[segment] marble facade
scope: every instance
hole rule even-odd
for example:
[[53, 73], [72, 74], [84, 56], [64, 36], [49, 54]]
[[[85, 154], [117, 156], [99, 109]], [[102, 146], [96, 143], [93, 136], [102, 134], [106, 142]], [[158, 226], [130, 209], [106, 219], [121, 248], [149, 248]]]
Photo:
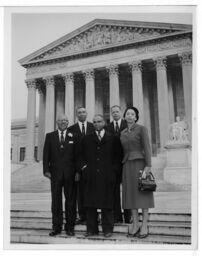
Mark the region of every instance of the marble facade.
[[116, 104], [121, 106], [123, 110], [131, 104], [139, 108], [140, 114], [140, 123], [147, 125], [152, 145], [153, 156], [163, 151], [168, 135], [168, 128], [177, 115], [186, 119], [190, 126], [190, 134], [191, 136], [192, 103], [192, 26], [187, 25], [142, 22], [107, 20], [100, 20], [96, 19], [91, 22], [18, 61], [26, 70], [26, 81], [28, 90], [27, 137], [26, 159], [28, 163], [34, 161], [34, 127], [36, 112], [36, 96], [37, 90], [40, 96], [38, 146], [38, 159], [42, 160], [42, 150], [45, 133], [55, 130], [55, 122], [58, 114], [62, 112], [66, 113], [69, 119], [70, 125], [75, 122], [75, 109], [79, 106], [85, 106], [88, 113], [88, 120], [92, 120], [93, 114], [98, 113], [103, 114], [106, 120], [110, 121], [110, 107]]

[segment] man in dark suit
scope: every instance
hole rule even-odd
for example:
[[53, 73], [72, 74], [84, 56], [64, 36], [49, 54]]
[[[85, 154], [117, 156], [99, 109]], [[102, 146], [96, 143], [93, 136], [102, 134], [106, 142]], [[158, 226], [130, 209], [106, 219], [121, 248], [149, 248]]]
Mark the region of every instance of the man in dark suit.
[[96, 115], [93, 120], [93, 122], [95, 129], [94, 133], [88, 135], [83, 138], [81, 144], [81, 161], [80, 159], [81, 167], [81, 171], [83, 175], [84, 183], [84, 205], [87, 211], [87, 231], [86, 236], [92, 236], [98, 234], [98, 220], [97, 209], [101, 209], [102, 225], [102, 229], [105, 237], [109, 237], [112, 235], [114, 222], [113, 217], [113, 210], [114, 192], [116, 172], [120, 167], [120, 144], [119, 146], [120, 141], [117, 137], [104, 130], [105, 123], [102, 115]]
[[[121, 110], [120, 106], [116, 105], [115, 105], [111, 107], [111, 114], [113, 118], [113, 121], [108, 125], [106, 129], [112, 134], [120, 138], [120, 134], [122, 130], [124, 130], [127, 126], [126, 122], [125, 120], [121, 118]], [[114, 211], [114, 217], [115, 223], [122, 222], [123, 222], [121, 207], [120, 196], [120, 186], [122, 179], [122, 165], [120, 165], [120, 168], [116, 176], [115, 194]], [[124, 217], [125, 223], [130, 223], [131, 215], [131, 214], [130, 210], [124, 210]], [[121, 163], [122, 159], [122, 157], [120, 160]], [[120, 146], [121, 148], [121, 143]]]
[[65, 229], [67, 236], [74, 236], [74, 229], [76, 214], [76, 202], [75, 198], [76, 194], [75, 177], [76, 149], [76, 137], [71, 133], [67, 131], [68, 123], [68, 118], [64, 115], [60, 115], [57, 120], [58, 130], [46, 134], [46, 136], [43, 153], [43, 170], [44, 176], [49, 178], [51, 182], [51, 190], [52, 204], [51, 208], [52, 212], [52, 232], [49, 233], [50, 236], [54, 236], [61, 233], [62, 229], [63, 221], [62, 192], [62, 189], [64, 189], [65, 201], [65, 220], [66, 218]]
[[[84, 107], [80, 107], [76, 109], [76, 114], [78, 121], [78, 122], [68, 128], [69, 131], [77, 135], [78, 139], [78, 148], [81, 141], [81, 139], [85, 136], [93, 132], [94, 132], [94, 127], [92, 123], [86, 121], [87, 117], [87, 112], [85, 108]], [[77, 176], [77, 195], [76, 200], [77, 198], [77, 204], [78, 208], [79, 218], [77, 221], [77, 223], [84, 223], [86, 220], [86, 211], [83, 205], [83, 198], [84, 194], [83, 187], [84, 187], [82, 174], [81, 172], [78, 178]]]

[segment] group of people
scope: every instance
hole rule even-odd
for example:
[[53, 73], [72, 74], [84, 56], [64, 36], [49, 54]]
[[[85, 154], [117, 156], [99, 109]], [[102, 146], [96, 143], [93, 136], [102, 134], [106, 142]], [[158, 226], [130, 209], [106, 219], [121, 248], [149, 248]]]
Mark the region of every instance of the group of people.
[[[151, 152], [148, 134], [146, 127], [138, 124], [139, 112], [137, 108], [133, 107], [128, 107], [125, 111], [122, 119], [121, 107], [116, 105], [111, 108], [111, 113], [113, 120], [109, 125], [106, 125], [103, 116], [99, 114], [95, 115], [93, 119], [93, 123], [87, 122], [87, 113], [85, 107], [79, 107], [76, 111], [78, 122], [68, 128], [68, 118], [64, 115], [60, 115], [57, 120], [58, 130], [46, 134], [43, 153], [43, 174], [50, 179], [51, 186], [52, 212], [52, 231], [48, 234], [53, 237], [61, 233], [63, 224], [63, 211], [62, 190], [64, 191], [65, 201], [65, 231], [68, 236], [75, 236], [74, 229], [75, 223], [86, 223], [87, 228], [85, 236], [93, 236], [99, 233], [98, 225], [99, 221], [97, 209], [101, 209], [101, 224], [103, 233], [105, 237], [111, 237], [113, 234], [114, 223], [124, 222], [129, 224], [128, 236], [143, 238], [147, 237], [149, 233], [148, 226], [148, 209], [154, 207], [153, 191], [138, 191], [138, 180], [139, 170], [143, 171], [142, 176], [146, 177], [151, 170]], [[139, 219], [139, 209], [142, 209], [142, 223]], [[76, 220], [76, 214], [78, 208], [79, 219]], [[120, 186], [122, 183], [122, 195], [120, 192]], [[122, 216], [122, 209], [125, 211]]]

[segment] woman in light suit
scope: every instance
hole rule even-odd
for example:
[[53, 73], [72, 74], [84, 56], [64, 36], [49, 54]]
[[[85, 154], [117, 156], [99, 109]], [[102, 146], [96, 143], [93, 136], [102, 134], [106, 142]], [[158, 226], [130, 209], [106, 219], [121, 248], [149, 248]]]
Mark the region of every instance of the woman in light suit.
[[[138, 191], [138, 181], [139, 171], [143, 169], [143, 176], [146, 176], [151, 170], [151, 152], [147, 128], [144, 126], [137, 124], [139, 117], [139, 112], [137, 108], [133, 107], [129, 107], [125, 110], [124, 117], [127, 123], [127, 128], [122, 131], [120, 138], [124, 153], [123, 161], [122, 188], [122, 201], [123, 209], [132, 209], [132, 215], [133, 221], [129, 228], [129, 236], [136, 236], [140, 238], [144, 238], [148, 236], [149, 232], [148, 227], [148, 209], [154, 207], [154, 203], [153, 192], [149, 191]], [[139, 218], [138, 209], [142, 209], [142, 213], [143, 219], [141, 227], [139, 224]]]

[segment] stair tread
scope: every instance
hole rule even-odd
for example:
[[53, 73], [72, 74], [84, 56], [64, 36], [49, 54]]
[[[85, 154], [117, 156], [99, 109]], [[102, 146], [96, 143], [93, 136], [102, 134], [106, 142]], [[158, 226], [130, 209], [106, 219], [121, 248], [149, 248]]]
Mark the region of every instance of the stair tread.
[[[187, 228], [191, 228], [191, 222], [186, 222], [168, 221], [149, 221], [149, 226], [156, 227], [156, 226], [163, 227], [163, 226], [168, 227], [172, 227]], [[43, 223], [50, 223], [52, 222], [51, 218], [35, 218], [29, 217], [25, 218], [21, 217], [12, 217], [11, 220], [17, 222], [28, 223], [32, 222]], [[130, 224], [120, 223], [119, 224], [115, 224], [115, 226], [124, 227], [130, 226], [128, 225]], [[83, 224], [78, 224], [80, 225], [75, 225], [78, 226], [86, 226]]]
[[15, 229], [11, 229], [11, 241], [15, 242], [15, 240], [18, 240], [17, 237], [19, 238], [19, 241], [24, 239], [28, 241], [30, 237], [30, 242], [31, 244], [31, 239], [32, 237], [34, 241], [38, 243], [51, 243], [80, 243], [84, 242], [85, 243], [89, 243], [93, 242], [96, 243], [98, 242], [113, 243], [117, 242], [122, 243], [183, 243], [190, 244], [192, 239], [188, 236], [181, 237], [177, 236], [160, 235], [162, 236], [150, 234], [147, 238], [143, 239], [133, 238], [129, 238], [124, 234], [120, 234], [114, 233], [112, 237], [110, 238], [104, 238], [101, 233], [97, 236], [89, 238], [86, 238], [83, 236], [84, 232], [76, 232], [76, 236], [70, 238], [66, 236], [65, 232], [64, 232], [56, 237], [49, 237], [48, 234], [47, 230], [37, 230]]
[[[181, 215], [186, 216], [184, 215], [191, 216], [191, 213], [187, 213], [181, 212], [183, 213], [168, 212], [162, 213], [164, 212], [150, 212], [149, 215], [157, 215], [155, 214], [160, 215]], [[38, 213], [36, 212], [41, 213], [50, 213], [51, 215], [51, 211], [47, 210], [48, 211], [44, 210], [26, 210], [18, 209], [20, 210], [12, 209], [11, 208], [11, 213], [14, 212], [28, 212], [32, 213], [34, 212]], [[100, 212], [99, 209], [98, 212]], [[63, 212], [64, 214], [64, 211]], [[141, 216], [141, 213], [140, 214]]]

